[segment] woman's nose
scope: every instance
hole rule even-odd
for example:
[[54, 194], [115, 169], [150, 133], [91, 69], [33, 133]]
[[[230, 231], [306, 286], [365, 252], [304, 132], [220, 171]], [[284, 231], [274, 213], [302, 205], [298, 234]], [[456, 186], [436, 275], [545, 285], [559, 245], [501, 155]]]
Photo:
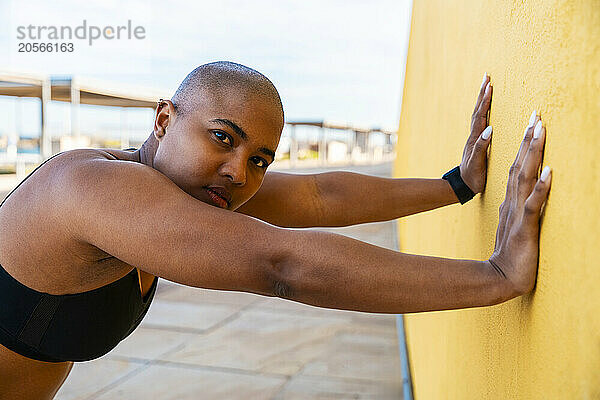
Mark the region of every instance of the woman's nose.
[[231, 160], [223, 165], [222, 173], [230, 179], [234, 185], [243, 186], [246, 181], [246, 163], [240, 160], [236, 159], [235, 160]]

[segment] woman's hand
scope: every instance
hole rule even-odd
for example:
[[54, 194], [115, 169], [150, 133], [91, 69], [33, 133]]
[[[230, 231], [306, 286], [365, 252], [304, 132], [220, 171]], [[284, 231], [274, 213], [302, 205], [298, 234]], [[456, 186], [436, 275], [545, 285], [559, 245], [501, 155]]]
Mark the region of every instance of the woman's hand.
[[[471, 132], [463, 151], [462, 161], [459, 168], [462, 179], [475, 194], [482, 192], [486, 182], [487, 170], [487, 150], [490, 142], [491, 126], [487, 126], [487, 117], [493, 91], [489, 77], [485, 74], [476, 103], [471, 122]], [[485, 135], [481, 134], [485, 131]], [[487, 138], [482, 137], [487, 135]]]
[[522, 295], [532, 290], [535, 284], [538, 265], [539, 233], [539, 223], [541, 208], [548, 195], [551, 181], [550, 168], [546, 165], [539, 180], [537, 178], [542, 157], [545, 140], [545, 129], [542, 125], [540, 118], [534, 111], [531, 117], [515, 161], [510, 168], [505, 200], [499, 208], [499, 219], [494, 252], [488, 260], [493, 267], [511, 283], [517, 294]]

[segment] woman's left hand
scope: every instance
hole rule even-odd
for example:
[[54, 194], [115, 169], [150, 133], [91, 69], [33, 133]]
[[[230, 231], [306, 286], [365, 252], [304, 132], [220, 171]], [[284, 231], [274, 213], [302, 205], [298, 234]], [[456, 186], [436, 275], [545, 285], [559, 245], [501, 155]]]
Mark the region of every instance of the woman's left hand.
[[[487, 173], [487, 150], [490, 143], [492, 127], [487, 125], [487, 117], [492, 95], [492, 87], [489, 77], [485, 74], [476, 103], [471, 122], [471, 132], [463, 151], [462, 160], [460, 164], [460, 173], [463, 180], [472, 191], [476, 194], [482, 192], [485, 186]], [[483, 137], [482, 133], [486, 133], [487, 138]]]

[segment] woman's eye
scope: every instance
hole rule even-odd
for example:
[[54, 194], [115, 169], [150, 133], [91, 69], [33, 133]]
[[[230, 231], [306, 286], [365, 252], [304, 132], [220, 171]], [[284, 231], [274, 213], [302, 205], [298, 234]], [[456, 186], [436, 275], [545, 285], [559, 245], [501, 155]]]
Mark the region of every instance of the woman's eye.
[[[221, 141], [227, 144], [231, 145], [233, 144], [232, 141], [228, 135], [220, 131], [215, 131], [214, 133], [217, 138]], [[224, 139], [230, 140], [229, 141], [229, 143], [226, 143]]]
[[268, 164], [264, 159], [260, 158], [256, 158], [254, 159], [258, 162], [255, 162], [256, 165], [261, 168], [265, 168], [265, 170], [268, 166]]

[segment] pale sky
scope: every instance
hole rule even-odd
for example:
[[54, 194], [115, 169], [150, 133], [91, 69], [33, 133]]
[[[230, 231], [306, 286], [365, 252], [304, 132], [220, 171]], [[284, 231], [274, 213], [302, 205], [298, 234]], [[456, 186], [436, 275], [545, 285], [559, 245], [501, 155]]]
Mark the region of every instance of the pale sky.
[[[410, 1], [388, 0], [365, 1], [331, 0], [277, 1], [264, 0], [244, 1], [135, 1], [113, 0], [91, 1], [60, 0], [56, 1], [0, 0], [0, 53], [2, 57], [1, 70], [47, 74], [76, 75], [153, 88], [162, 91], [168, 99], [182, 80], [193, 68], [207, 62], [222, 60], [234, 61], [256, 69], [271, 79], [279, 91], [283, 102], [287, 120], [323, 119], [369, 127], [375, 126], [396, 131], [400, 113], [400, 103], [410, 19]], [[113, 40], [99, 39], [89, 46], [86, 40], [71, 40], [74, 44], [74, 53], [18, 53], [17, 27], [31, 25], [80, 27], [84, 21], [99, 27], [126, 25], [129, 19], [134, 26], [142, 26], [146, 32], [144, 40]], [[51, 123], [60, 125], [69, 114], [60, 104], [51, 107]], [[6, 119], [16, 108], [0, 99], [0, 116]], [[111, 114], [97, 108], [88, 112], [95, 117]], [[23, 105], [21, 113], [27, 114], [29, 106]]]

